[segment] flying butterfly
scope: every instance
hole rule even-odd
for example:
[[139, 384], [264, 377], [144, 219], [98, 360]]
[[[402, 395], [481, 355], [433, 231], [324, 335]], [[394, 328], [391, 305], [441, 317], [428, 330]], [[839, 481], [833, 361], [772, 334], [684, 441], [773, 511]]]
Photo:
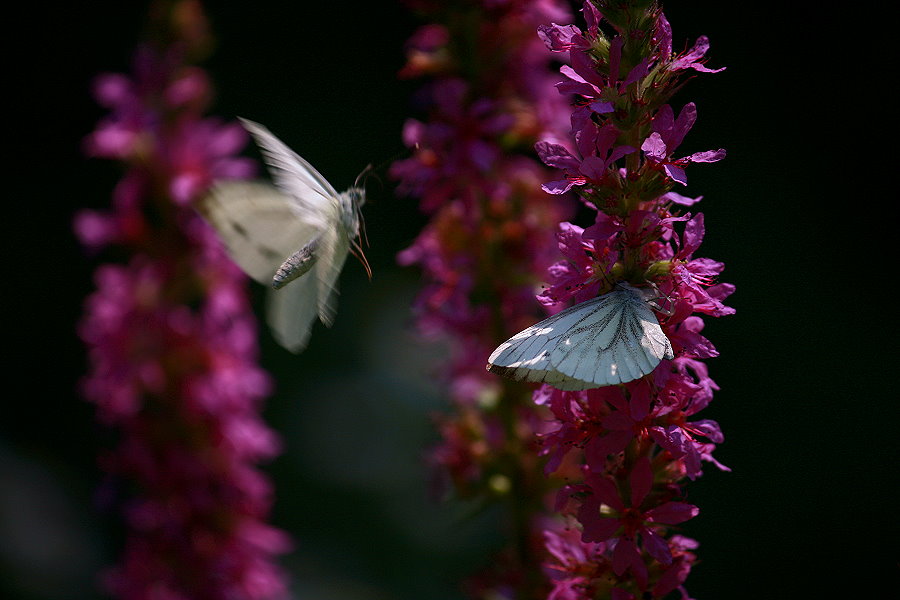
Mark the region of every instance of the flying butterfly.
[[663, 359], [674, 358], [672, 347], [648, 303], [647, 292], [620, 281], [609, 293], [568, 308], [520, 332], [499, 346], [489, 357], [487, 369], [492, 372], [516, 380], [547, 383], [561, 390], [581, 390], [628, 382], [650, 374]]
[[295, 153], [263, 126], [241, 118], [244, 128], [251, 134], [261, 151], [275, 185], [256, 181], [218, 181], [200, 204], [200, 212], [213, 227], [233, 259], [249, 276], [262, 283], [272, 283], [267, 299], [267, 320], [276, 340], [291, 352], [299, 352], [307, 345], [313, 321], [317, 315], [324, 324], [331, 326], [336, 311], [337, 280], [349, 252], [360, 258], [369, 276], [371, 272], [358, 241], [361, 220], [360, 208], [365, 202], [364, 190], [356, 185], [340, 193], [310, 164]]

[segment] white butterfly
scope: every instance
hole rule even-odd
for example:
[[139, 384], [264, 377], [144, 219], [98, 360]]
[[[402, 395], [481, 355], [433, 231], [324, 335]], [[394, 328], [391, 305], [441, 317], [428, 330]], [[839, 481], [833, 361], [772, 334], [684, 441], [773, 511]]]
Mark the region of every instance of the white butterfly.
[[664, 357], [671, 360], [674, 356], [671, 344], [648, 305], [644, 291], [620, 281], [611, 292], [566, 309], [520, 332], [499, 346], [488, 359], [487, 370], [512, 379], [546, 383], [562, 390], [582, 390], [632, 381], [651, 373]]
[[267, 320], [276, 340], [288, 350], [299, 352], [306, 346], [315, 316], [330, 327], [336, 311], [337, 280], [351, 246], [362, 254], [357, 240], [360, 224], [359, 208], [365, 203], [364, 190], [355, 186], [339, 194], [318, 171], [279, 140], [266, 127], [241, 118], [242, 125], [249, 131], [260, 148], [275, 184], [246, 181], [222, 181], [215, 183], [200, 207], [200, 211], [217, 232], [235, 262], [250, 276], [260, 282], [273, 284], [267, 298]]

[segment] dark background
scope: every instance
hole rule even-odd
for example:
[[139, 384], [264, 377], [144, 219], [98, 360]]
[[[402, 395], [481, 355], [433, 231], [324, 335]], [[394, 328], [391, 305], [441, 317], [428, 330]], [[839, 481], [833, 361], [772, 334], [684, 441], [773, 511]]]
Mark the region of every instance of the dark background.
[[[709, 367], [721, 390], [704, 417], [718, 420], [727, 436], [716, 456], [734, 470], [728, 475], [707, 466], [705, 477], [687, 486], [688, 499], [702, 508], [685, 532], [701, 542], [699, 563], [687, 584], [696, 599], [825, 598], [887, 597], [888, 581], [897, 578], [897, 478], [895, 306], [894, 192], [894, 141], [885, 128], [897, 103], [885, 87], [891, 78], [878, 67], [879, 17], [845, 8], [825, 15], [797, 7], [771, 11], [706, 1], [664, 3], [679, 48], [705, 33], [711, 38], [710, 67], [728, 66], [723, 74], [697, 76], [673, 102], [697, 102], [700, 118], [683, 146], [684, 153], [726, 147], [727, 160], [690, 169], [688, 195], [704, 195], [707, 235], [700, 253], [727, 263], [723, 280], [736, 283], [735, 316], [708, 322], [706, 333], [722, 353]], [[114, 560], [121, 533], [111, 515], [97, 511], [93, 495], [101, 477], [94, 458], [112, 439], [92, 421], [93, 409], [74, 392], [86, 360], [74, 330], [96, 263], [75, 244], [70, 217], [80, 207], [106, 207], [119, 170], [112, 162], [83, 159], [79, 143], [104, 113], [90, 98], [89, 83], [97, 72], [126, 70], [144, 18], [144, 2], [20, 7], [8, 16], [7, 126], [5, 172], [12, 185], [4, 203], [13, 213], [3, 221], [6, 405], [0, 429], [0, 598], [88, 600], [97, 597], [92, 573]], [[443, 350], [416, 340], [407, 310], [419, 284], [416, 271], [395, 267], [394, 254], [409, 244], [423, 223], [412, 201], [393, 198], [388, 185], [365, 207], [375, 279], [370, 283], [352, 260], [344, 270], [338, 321], [330, 331], [317, 324], [309, 350], [297, 357], [279, 349], [262, 329], [262, 364], [276, 376], [278, 390], [267, 404], [266, 419], [285, 439], [286, 453], [266, 467], [277, 483], [273, 521], [293, 535], [298, 550], [283, 561], [293, 574], [294, 597], [321, 600], [458, 599], [456, 584], [500, 543], [493, 514], [467, 518], [468, 506], [430, 502], [420, 454], [435, 439], [426, 415], [444, 404], [428, 380]], [[265, 124], [343, 189], [367, 163], [387, 160], [402, 149], [400, 133], [416, 84], [394, 80], [403, 61], [402, 44], [417, 22], [393, 2], [358, 4], [261, 1], [206, 4], [220, 46], [207, 66], [219, 92], [212, 114], [250, 117]]]

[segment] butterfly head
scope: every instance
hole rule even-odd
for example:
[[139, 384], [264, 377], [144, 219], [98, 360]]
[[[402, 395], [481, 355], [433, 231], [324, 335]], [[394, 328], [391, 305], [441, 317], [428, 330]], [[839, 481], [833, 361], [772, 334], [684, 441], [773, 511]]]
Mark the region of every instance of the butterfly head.
[[358, 258], [365, 268], [370, 279], [371, 277], [371, 269], [358, 239], [361, 230], [365, 241], [365, 225], [359, 208], [365, 203], [365, 191], [363, 187], [354, 186], [340, 194], [341, 212], [342, 223], [348, 235], [351, 245], [351, 252]]
[[362, 217], [360, 212], [360, 208], [365, 202], [365, 192], [363, 188], [357, 187], [352, 187], [340, 194], [341, 216], [342, 224], [348, 233], [348, 236], [352, 239], [358, 238]]

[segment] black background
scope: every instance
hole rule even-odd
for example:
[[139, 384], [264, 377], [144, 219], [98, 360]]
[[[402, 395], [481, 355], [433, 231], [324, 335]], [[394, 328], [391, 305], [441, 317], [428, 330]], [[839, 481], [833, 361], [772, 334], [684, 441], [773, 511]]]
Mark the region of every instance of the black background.
[[[723, 280], [736, 283], [735, 316], [708, 322], [706, 333], [722, 353], [709, 367], [722, 390], [704, 416], [718, 420], [727, 436], [716, 456], [734, 470], [729, 475], [707, 467], [704, 478], [687, 486], [689, 500], [702, 508], [685, 532], [701, 541], [701, 559], [687, 585], [697, 600], [760, 598], [857, 598], [875, 585], [881, 598], [897, 575], [896, 351], [894, 221], [894, 143], [887, 127], [896, 105], [879, 62], [880, 17], [851, 10], [822, 14], [796, 6], [778, 10], [706, 1], [664, 3], [678, 47], [706, 34], [711, 38], [710, 67], [727, 66], [725, 73], [697, 76], [673, 102], [697, 102], [700, 118], [683, 146], [684, 153], [726, 147], [727, 160], [690, 169], [688, 195], [704, 195], [707, 235], [700, 253], [727, 263]], [[3, 303], [7, 405], [0, 423], [0, 597], [39, 599], [95, 599], [91, 573], [113, 560], [121, 535], [112, 516], [96, 510], [93, 495], [101, 477], [93, 457], [113, 439], [92, 421], [93, 409], [74, 392], [86, 360], [74, 330], [97, 260], [85, 255], [71, 235], [71, 214], [80, 207], [106, 207], [119, 171], [112, 163], [82, 157], [80, 143], [104, 112], [90, 99], [90, 81], [98, 71], [126, 71], [146, 11], [142, 2], [23, 7], [8, 17], [6, 177]], [[499, 539], [490, 514], [465, 519], [466, 507], [433, 504], [427, 500], [419, 453], [433, 438], [426, 416], [442, 402], [427, 380], [442, 351], [416, 341], [407, 311], [417, 284], [417, 272], [396, 268], [394, 258], [424, 223], [412, 201], [395, 199], [387, 186], [366, 209], [375, 279], [369, 285], [359, 265], [347, 262], [337, 323], [330, 331], [317, 325], [310, 348], [298, 358], [279, 349], [262, 331], [262, 363], [279, 381], [265, 418], [285, 438], [286, 454], [267, 467], [278, 485], [273, 521], [293, 535], [299, 549], [283, 562], [292, 571], [295, 597], [323, 599], [459, 599], [454, 583], [482, 560]], [[212, 114], [259, 119], [342, 189], [366, 164], [390, 159], [401, 148], [400, 131], [416, 84], [396, 81], [404, 42], [417, 22], [394, 3], [316, 3], [263, 1], [207, 4], [219, 49], [207, 64], [219, 93]]]

